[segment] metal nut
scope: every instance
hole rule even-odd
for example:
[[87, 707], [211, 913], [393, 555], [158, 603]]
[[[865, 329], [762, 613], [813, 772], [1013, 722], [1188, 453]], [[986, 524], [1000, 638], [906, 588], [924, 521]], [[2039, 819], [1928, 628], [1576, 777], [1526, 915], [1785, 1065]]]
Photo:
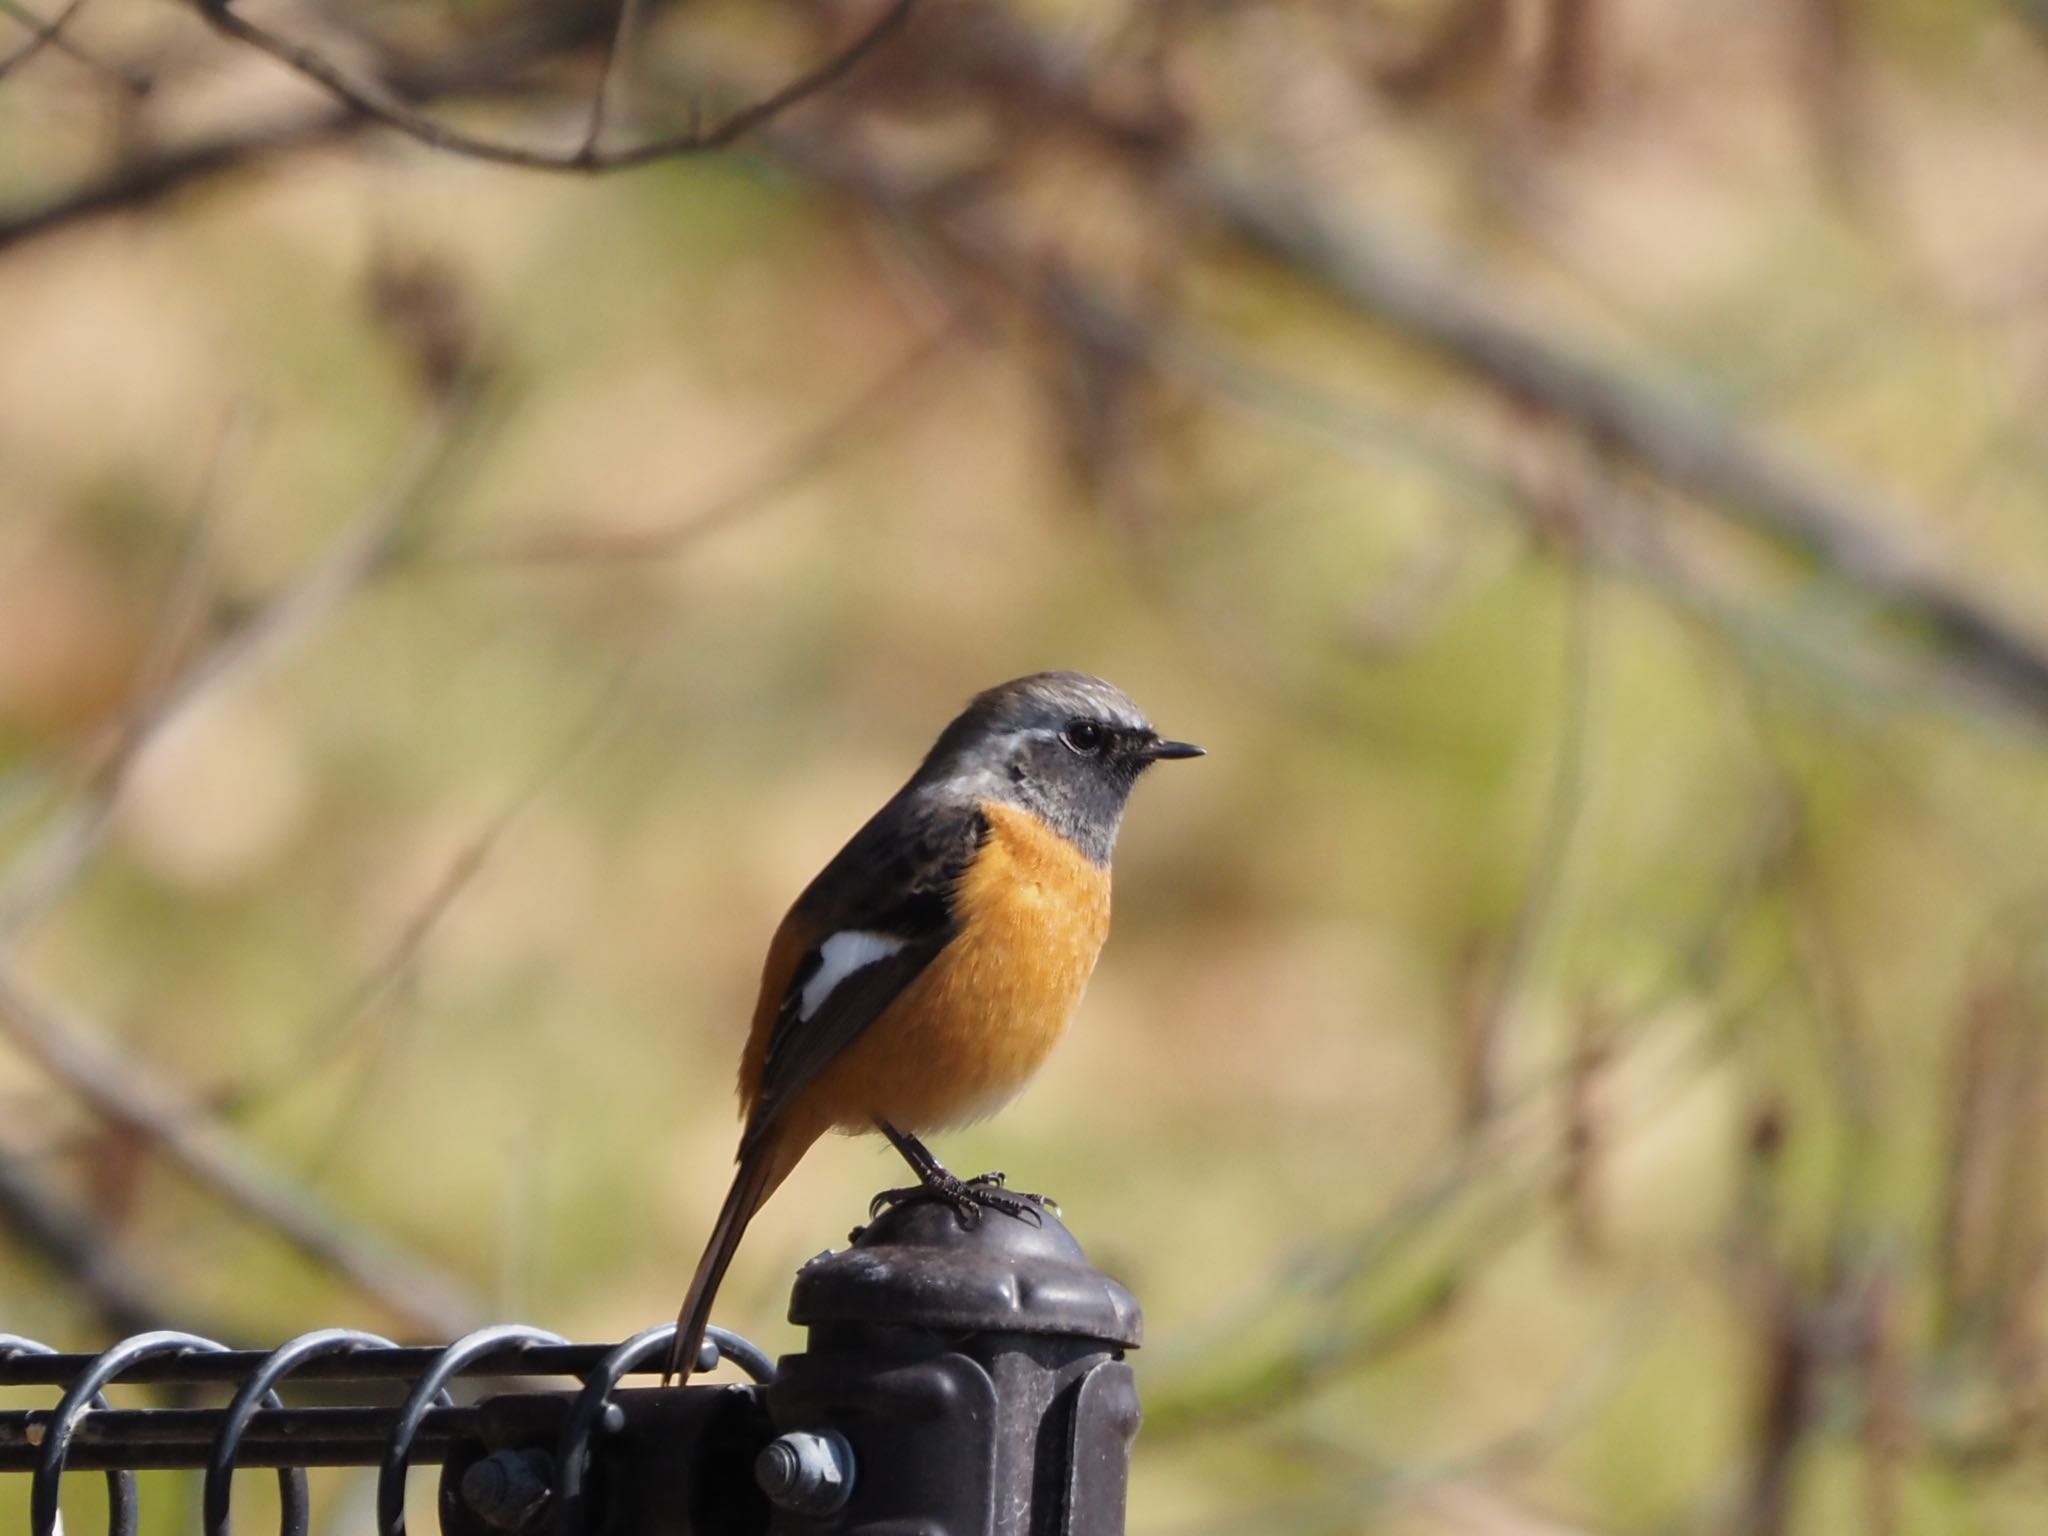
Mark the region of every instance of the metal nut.
[[855, 1469], [853, 1450], [844, 1437], [832, 1430], [786, 1432], [761, 1450], [755, 1462], [755, 1480], [772, 1503], [783, 1510], [811, 1517], [829, 1516], [843, 1509], [851, 1496]]
[[551, 1499], [552, 1458], [539, 1450], [499, 1450], [466, 1468], [459, 1484], [463, 1500], [480, 1519], [500, 1530], [517, 1533], [533, 1529]]

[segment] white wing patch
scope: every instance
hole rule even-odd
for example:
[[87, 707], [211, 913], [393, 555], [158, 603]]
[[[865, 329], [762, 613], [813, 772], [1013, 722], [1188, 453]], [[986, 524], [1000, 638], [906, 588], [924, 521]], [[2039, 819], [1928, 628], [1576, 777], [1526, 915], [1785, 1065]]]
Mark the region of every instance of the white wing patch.
[[806, 982], [800, 995], [798, 1015], [799, 1021], [808, 1021], [840, 983], [853, 973], [894, 954], [904, 947], [904, 940], [893, 936], [866, 931], [848, 930], [833, 934], [819, 946], [819, 966]]

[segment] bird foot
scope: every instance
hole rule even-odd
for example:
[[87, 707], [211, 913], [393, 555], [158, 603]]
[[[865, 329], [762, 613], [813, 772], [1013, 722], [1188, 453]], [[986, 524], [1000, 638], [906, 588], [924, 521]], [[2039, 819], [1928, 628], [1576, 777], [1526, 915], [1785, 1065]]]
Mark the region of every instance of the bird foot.
[[883, 1191], [875, 1196], [870, 1205], [870, 1219], [897, 1205], [920, 1200], [939, 1200], [951, 1205], [962, 1226], [970, 1229], [979, 1224], [984, 1209], [993, 1209], [1035, 1225], [1042, 1224], [1042, 1211], [1047, 1208], [1057, 1211], [1057, 1205], [1045, 1197], [1023, 1192], [1009, 1193], [1005, 1188], [1005, 1175], [998, 1170], [963, 1180], [942, 1168], [913, 1186]]

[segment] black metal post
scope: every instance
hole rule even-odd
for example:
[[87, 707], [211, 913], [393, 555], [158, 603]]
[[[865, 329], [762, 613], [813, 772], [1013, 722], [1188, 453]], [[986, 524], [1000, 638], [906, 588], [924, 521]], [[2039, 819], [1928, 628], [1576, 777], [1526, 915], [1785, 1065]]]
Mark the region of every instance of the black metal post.
[[1049, 1211], [1036, 1223], [992, 1212], [968, 1227], [943, 1203], [920, 1201], [896, 1207], [856, 1235], [851, 1248], [815, 1259], [797, 1277], [789, 1317], [811, 1330], [806, 1351], [783, 1358], [765, 1396], [778, 1437], [757, 1468], [776, 1510], [768, 1529], [777, 1536], [916, 1530], [940, 1536], [1121, 1536], [1129, 1455], [1141, 1414], [1125, 1351], [1141, 1342], [1141, 1314], [1129, 1291], [1092, 1268], [1067, 1228]]

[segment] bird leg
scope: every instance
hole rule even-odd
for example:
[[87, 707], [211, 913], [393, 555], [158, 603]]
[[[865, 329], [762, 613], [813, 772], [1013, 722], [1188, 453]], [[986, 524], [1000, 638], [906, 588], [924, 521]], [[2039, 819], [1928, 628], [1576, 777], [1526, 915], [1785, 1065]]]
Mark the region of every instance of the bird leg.
[[910, 1187], [882, 1191], [870, 1204], [871, 1219], [886, 1208], [915, 1199], [939, 1199], [951, 1204], [964, 1227], [977, 1225], [983, 1208], [991, 1208], [1035, 1224], [1041, 1220], [1040, 1207], [1047, 1203], [1043, 1197], [1021, 1192], [1012, 1194], [1005, 1191], [1005, 1175], [998, 1170], [963, 1180], [946, 1169], [919, 1139], [882, 1120], [878, 1127], [913, 1170], [920, 1182]]

